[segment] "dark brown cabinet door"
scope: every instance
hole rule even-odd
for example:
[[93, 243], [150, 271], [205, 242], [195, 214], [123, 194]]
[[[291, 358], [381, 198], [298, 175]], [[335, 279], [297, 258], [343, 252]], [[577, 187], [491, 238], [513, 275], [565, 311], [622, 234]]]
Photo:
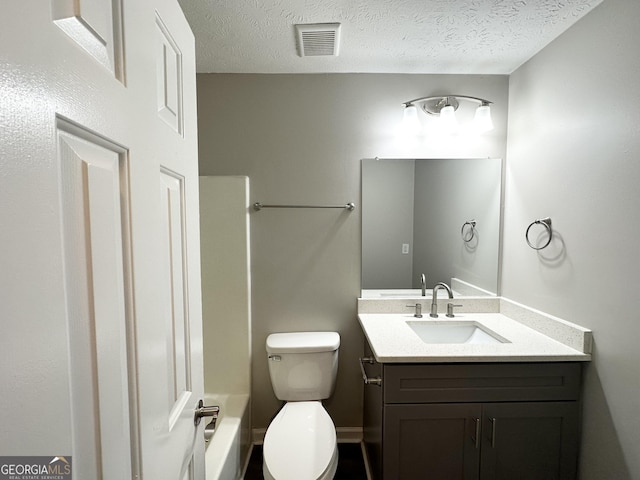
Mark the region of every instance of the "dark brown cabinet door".
[[536, 402], [534, 403], [495, 403], [483, 404], [483, 428], [481, 452], [481, 480], [574, 480], [576, 476], [576, 464], [578, 445], [578, 409], [577, 402]]
[[479, 480], [480, 444], [480, 427], [482, 408], [481, 404], [395, 404], [384, 406], [383, 461], [383, 480], [417, 480], [421, 479], [438, 480]]

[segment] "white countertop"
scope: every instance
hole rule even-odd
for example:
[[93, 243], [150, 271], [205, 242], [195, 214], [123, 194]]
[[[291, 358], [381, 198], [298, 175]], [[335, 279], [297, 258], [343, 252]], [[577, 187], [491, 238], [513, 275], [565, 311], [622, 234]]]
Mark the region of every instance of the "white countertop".
[[[359, 313], [358, 318], [376, 359], [379, 363], [431, 363], [454, 362], [540, 362], [563, 361], [591, 361], [591, 355], [570, 347], [500, 313], [457, 313], [452, 320], [441, 314], [438, 319], [433, 319], [426, 315], [422, 318], [415, 318], [412, 314], [390, 313]], [[425, 344], [405, 321], [443, 322], [450, 321], [475, 321], [508, 341], [508, 343], [476, 344]]]

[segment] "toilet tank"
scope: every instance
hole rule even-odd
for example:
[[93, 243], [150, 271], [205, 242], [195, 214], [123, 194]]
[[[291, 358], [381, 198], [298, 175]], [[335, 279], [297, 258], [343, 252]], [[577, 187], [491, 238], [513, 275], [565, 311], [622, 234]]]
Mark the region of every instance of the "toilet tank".
[[309, 401], [326, 399], [330, 397], [334, 389], [338, 365], [338, 351], [340, 340], [338, 332], [293, 332], [291, 333], [277, 333], [269, 335], [266, 342], [269, 369], [272, 387], [277, 398], [284, 401]]

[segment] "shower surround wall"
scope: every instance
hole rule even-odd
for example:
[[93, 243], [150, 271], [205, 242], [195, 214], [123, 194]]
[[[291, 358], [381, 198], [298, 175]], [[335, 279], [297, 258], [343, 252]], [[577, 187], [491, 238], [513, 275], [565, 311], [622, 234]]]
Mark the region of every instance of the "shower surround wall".
[[[357, 361], [363, 350], [363, 337], [356, 318], [356, 299], [360, 293], [360, 159], [373, 157], [436, 158], [505, 157], [508, 80], [505, 76], [347, 74], [275, 75], [225, 74], [200, 74], [198, 80], [200, 175], [247, 175], [251, 180], [251, 203], [258, 201], [267, 204], [341, 204], [354, 201], [358, 207], [352, 212], [337, 210], [267, 209], [251, 213], [252, 303], [252, 409], [253, 428], [265, 428], [280, 406], [272, 391], [266, 362], [265, 339], [270, 332], [332, 330], [340, 332], [341, 342], [338, 377], [334, 396], [324, 403], [338, 428], [360, 428], [362, 420], [362, 384]], [[396, 135], [402, 116], [402, 103], [409, 99], [443, 92], [474, 95], [496, 102], [492, 107], [496, 128], [486, 136], [463, 140], [438, 138], [401, 139]]]
[[248, 210], [249, 181], [247, 177], [234, 176], [230, 177], [200, 176], [200, 208], [203, 312], [203, 329], [205, 392], [209, 394], [250, 394], [251, 295]]
[[248, 209], [249, 181], [248, 177], [200, 177], [200, 227], [201, 238], [204, 380], [206, 404], [220, 406], [220, 414], [214, 435], [208, 445], [205, 457], [207, 480], [238, 478], [244, 465], [250, 449], [251, 437], [250, 403], [251, 319], [251, 297]]

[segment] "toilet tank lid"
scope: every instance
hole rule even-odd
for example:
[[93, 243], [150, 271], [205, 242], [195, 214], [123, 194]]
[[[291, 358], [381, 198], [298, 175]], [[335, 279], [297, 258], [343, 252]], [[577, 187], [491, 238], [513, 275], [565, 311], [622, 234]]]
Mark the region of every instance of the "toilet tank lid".
[[336, 332], [290, 332], [288, 333], [279, 333], [271, 334], [267, 337], [266, 346], [267, 353], [309, 353], [328, 352], [338, 350], [340, 343], [340, 335]]

